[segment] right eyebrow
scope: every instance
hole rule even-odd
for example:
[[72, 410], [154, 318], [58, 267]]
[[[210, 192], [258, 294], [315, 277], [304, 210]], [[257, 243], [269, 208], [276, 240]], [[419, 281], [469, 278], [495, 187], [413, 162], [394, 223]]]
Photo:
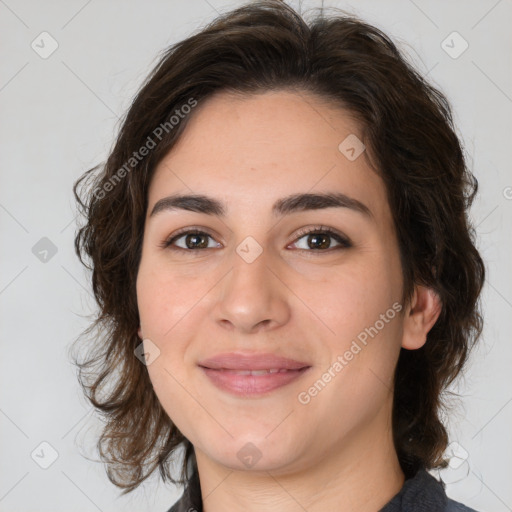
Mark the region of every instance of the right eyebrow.
[[[280, 199], [275, 202], [272, 208], [272, 212], [274, 216], [282, 216], [301, 211], [312, 210], [316, 210], [328, 208], [347, 208], [362, 214], [369, 219], [375, 220], [372, 212], [366, 205], [359, 201], [342, 193], [296, 193]], [[156, 202], [151, 212], [150, 217], [156, 215], [161, 212], [171, 210], [184, 210], [207, 214], [225, 218], [227, 210], [225, 204], [217, 199], [201, 194], [191, 194], [187, 195], [175, 194], [170, 196], [163, 198]]]

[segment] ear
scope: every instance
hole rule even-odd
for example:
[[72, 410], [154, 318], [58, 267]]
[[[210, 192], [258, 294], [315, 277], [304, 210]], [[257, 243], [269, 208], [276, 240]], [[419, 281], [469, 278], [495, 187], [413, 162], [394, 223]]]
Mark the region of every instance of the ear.
[[416, 285], [411, 304], [405, 313], [403, 326], [402, 347], [409, 350], [415, 350], [420, 348], [426, 343], [427, 335], [436, 322], [441, 312], [442, 305], [440, 300], [434, 289], [419, 285]]
[[137, 332], [140, 339], [143, 340], [143, 337], [141, 328], [140, 325]]

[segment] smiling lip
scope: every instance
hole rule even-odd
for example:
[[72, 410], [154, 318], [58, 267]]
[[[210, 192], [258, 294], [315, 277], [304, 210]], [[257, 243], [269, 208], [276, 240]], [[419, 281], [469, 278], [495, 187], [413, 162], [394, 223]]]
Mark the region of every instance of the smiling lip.
[[215, 386], [222, 390], [229, 392], [238, 396], [261, 395], [281, 387], [297, 379], [311, 367], [306, 363], [268, 353], [266, 354], [246, 355], [238, 353], [225, 353], [202, 361], [198, 364]]
[[264, 370], [275, 369], [298, 370], [302, 368], [311, 366], [307, 363], [275, 355], [271, 353], [252, 354], [232, 353], [223, 353], [204, 360], [197, 364], [201, 366], [212, 369], [247, 370]]

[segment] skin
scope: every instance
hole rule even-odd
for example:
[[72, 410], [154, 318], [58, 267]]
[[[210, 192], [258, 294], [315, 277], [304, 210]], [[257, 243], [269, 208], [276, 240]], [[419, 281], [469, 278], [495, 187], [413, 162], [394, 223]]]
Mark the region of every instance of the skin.
[[[137, 282], [137, 294], [141, 323], [139, 337], [150, 340], [161, 352], [147, 368], [155, 391], [167, 414], [195, 447], [205, 512], [236, 511], [373, 511], [380, 509], [401, 489], [404, 479], [393, 444], [391, 426], [393, 375], [401, 347], [412, 350], [422, 346], [441, 309], [434, 291], [418, 285], [411, 303], [385, 325], [308, 404], [299, 403], [298, 394], [309, 389], [349, 347], [358, 334], [374, 324], [402, 295], [402, 278], [397, 238], [382, 179], [370, 168], [364, 154], [351, 162], [337, 147], [350, 134], [360, 135], [359, 125], [347, 113], [310, 94], [282, 90], [240, 98], [221, 92], [196, 107], [178, 144], [160, 161], [150, 184], [142, 253]], [[196, 363], [220, 352], [241, 351], [274, 353], [310, 363], [310, 373], [262, 398], [233, 396], [214, 387]], [[374, 215], [370, 218], [346, 207], [295, 212], [276, 219], [270, 212], [274, 201], [292, 193], [341, 192], [364, 203]], [[174, 193], [205, 194], [226, 203], [226, 218], [178, 209], [148, 216], [157, 201]], [[158, 246], [179, 229], [188, 227], [205, 230], [212, 236], [190, 242], [196, 246], [209, 240], [208, 249], [190, 249], [180, 252]], [[297, 236], [298, 229], [323, 225], [349, 238], [353, 247], [345, 248], [331, 237], [329, 248], [314, 249], [320, 242], [308, 246], [308, 235]], [[264, 251], [249, 264], [235, 250], [248, 235], [254, 238]], [[250, 441], [262, 456], [251, 468], [240, 460], [237, 453]], [[174, 243], [185, 248], [185, 236]]]

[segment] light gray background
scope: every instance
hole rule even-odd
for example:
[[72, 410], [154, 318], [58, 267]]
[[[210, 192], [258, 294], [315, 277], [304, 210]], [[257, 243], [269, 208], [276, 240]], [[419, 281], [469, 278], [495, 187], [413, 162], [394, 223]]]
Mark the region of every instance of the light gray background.
[[[117, 489], [108, 481], [102, 464], [88, 461], [81, 453], [95, 457], [94, 447], [99, 424], [82, 396], [66, 349], [87, 325], [86, 315], [95, 310], [86, 272], [75, 257], [73, 245], [76, 212], [71, 187], [82, 172], [105, 159], [118, 127], [117, 122], [162, 49], [190, 34], [218, 14], [243, 3], [217, 0], [161, 1], [45, 1], [0, 0], [0, 33], [3, 64], [0, 78], [1, 140], [0, 226], [1, 230], [0, 318], [2, 343], [0, 413], [1, 444], [0, 501], [1, 511], [166, 511], [181, 494], [181, 489], [163, 486], [154, 477], [129, 496], [120, 498]], [[480, 183], [480, 193], [471, 212], [478, 231], [478, 243], [489, 273], [483, 296], [486, 327], [483, 338], [464, 379], [455, 387], [464, 397], [450, 419], [450, 437], [466, 451], [456, 468], [442, 472], [450, 496], [482, 511], [512, 511], [512, 368], [511, 320], [512, 313], [511, 252], [512, 175], [510, 171], [511, 115], [511, 34], [512, 4], [510, 0], [448, 1], [395, 0], [385, 1], [325, 2], [354, 13], [383, 29], [401, 44], [420, 70], [446, 93], [453, 106], [460, 135], [464, 138], [468, 160]], [[457, 59], [448, 55], [441, 43], [456, 30], [470, 45]], [[32, 41], [40, 41], [43, 30], [49, 32], [60, 46], [45, 60], [31, 48]], [[32, 251], [43, 236], [52, 241], [58, 251], [43, 263]], [[43, 469], [32, 459], [49, 462], [52, 450], [41, 442], [48, 442], [59, 454], [49, 469]], [[322, 3], [289, 1], [294, 7], [303, 11]], [[460, 50], [462, 39], [446, 43]]]

